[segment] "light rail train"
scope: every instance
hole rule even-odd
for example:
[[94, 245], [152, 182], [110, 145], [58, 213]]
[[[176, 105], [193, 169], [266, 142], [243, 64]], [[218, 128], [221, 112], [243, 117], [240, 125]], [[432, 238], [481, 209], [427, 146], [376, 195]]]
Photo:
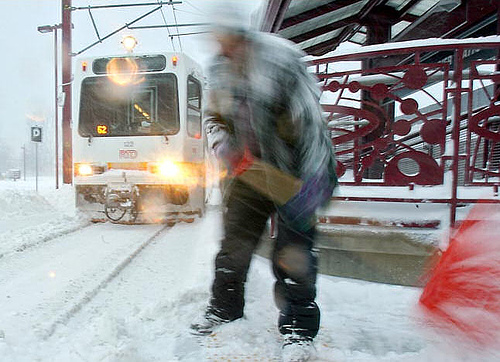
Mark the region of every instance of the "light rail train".
[[113, 221], [136, 221], [142, 216], [147, 220], [157, 220], [203, 214], [205, 199], [205, 138], [202, 131], [202, 105], [203, 79], [200, 65], [184, 54], [167, 53], [151, 55], [128, 54], [124, 56], [87, 58], [78, 60], [75, 74], [73, 142], [74, 180], [77, 207], [82, 210], [96, 213]]

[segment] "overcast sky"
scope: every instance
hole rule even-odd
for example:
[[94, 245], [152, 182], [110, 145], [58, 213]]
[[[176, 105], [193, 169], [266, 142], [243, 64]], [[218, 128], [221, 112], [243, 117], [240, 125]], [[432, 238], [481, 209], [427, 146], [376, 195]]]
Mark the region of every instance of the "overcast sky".
[[[54, 121], [54, 79], [53, 34], [40, 34], [36, 28], [41, 25], [53, 25], [61, 22], [61, 0], [0, 0], [0, 41], [3, 49], [0, 64], [2, 71], [2, 80], [0, 88], [0, 146], [7, 145], [16, 151], [28, 138], [27, 131], [27, 119], [33, 119], [28, 124], [42, 124]], [[138, 40], [137, 53], [181, 50], [180, 43], [176, 39], [173, 46], [166, 29], [154, 30], [124, 30], [81, 55], [113, 55], [125, 53], [120, 43], [125, 35], [133, 34]], [[93, 10], [93, 14], [100, 36], [103, 37], [149, 11], [155, 7], [134, 7], [129, 8]], [[208, 22], [209, 7], [218, 1], [215, 0], [183, 0], [182, 4], [174, 6], [178, 24]], [[72, 12], [74, 26], [73, 35], [73, 52], [78, 52], [97, 40], [88, 11], [81, 10]], [[182, 50], [203, 63], [207, 61], [215, 48], [208, 35], [182, 36]], [[171, 6], [163, 6], [163, 14], [159, 11], [133, 25], [158, 25], [175, 22]], [[73, 0], [72, 5], [78, 7], [93, 5], [156, 2], [156, 0]], [[240, 0], [235, 2], [249, 13], [258, 9], [265, 1], [261, 0]], [[199, 31], [204, 28], [179, 28], [179, 33]], [[0, 149], [0, 157], [8, 157], [4, 151]], [[174, 34], [178, 31], [174, 28], [169, 31]], [[53, 141], [48, 138], [47, 142]]]

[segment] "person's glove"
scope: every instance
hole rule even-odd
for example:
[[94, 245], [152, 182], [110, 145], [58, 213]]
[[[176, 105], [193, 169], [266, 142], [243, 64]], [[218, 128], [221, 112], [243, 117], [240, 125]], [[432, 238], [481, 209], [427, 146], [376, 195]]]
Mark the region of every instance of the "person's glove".
[[208, 123], [205, 130], [207, 137], [208, 148], [215, 152], [218, 147], [221, 143], [225, 141], [228, 136], [227, 128], [221, 124], [215, 123]]
[[233, 176], [237, 176], [240, 175], [248, 169], [253, 163], [254, 158], [248, 148], [242, 149], [240, 145], [237, 145], [233, 137], [229, 133], [227, 127], [218, 123], [208, 123], [206, 127], [207, 140], [209, 149], [212, 150], [216, 158], [223, 162], [227, 169], [229, 174]]

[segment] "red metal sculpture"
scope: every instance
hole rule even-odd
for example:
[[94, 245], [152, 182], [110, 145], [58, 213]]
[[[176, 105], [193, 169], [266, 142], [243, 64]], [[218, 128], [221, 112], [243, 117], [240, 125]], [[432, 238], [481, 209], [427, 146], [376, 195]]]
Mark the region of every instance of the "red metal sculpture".
[[[450, 220], [454, 224], [456, 205], [460, 202], [476, 202], [478, 199], [458, 199], [458, 186], [480, 185], [499, 188], [500, 176], [499, 166], [500, 160], [500, 87], [499, 62], [500, 38], [491, 37], [483, 40], [432, 40], [388, 45], [364, 47], [351, 53], [313, 61], [319, 78], [322, 82], [325, 102], [324, 109], [328, 114], [329, 126], [338, 161], [338, 170], [341, 183], [345, 185], [407, 186], [420, 185], [444, 185], [446, 171], [451, 172], [450, 197], [425, 200], [430, 202], [447, 203], [451, 205]], [[381, 198], [381, 201], [425, 201], [414, 198]], [[500, 202], [496, 197], [480, 199], [487, 202]], [[339, 67], [347, 70], [331, 71]]]

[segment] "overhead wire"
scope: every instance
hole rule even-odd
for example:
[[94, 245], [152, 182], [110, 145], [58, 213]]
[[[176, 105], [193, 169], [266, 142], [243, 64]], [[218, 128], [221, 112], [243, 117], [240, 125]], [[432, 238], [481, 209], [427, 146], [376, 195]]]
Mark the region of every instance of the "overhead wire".
[[[172, 10], [176, 27], [177, 33], [179, 33], [179, 29], [176, 14], [176, 10], [174, 6], [172, 4]], [[182, 41], [181, 42], [181, 37], [177, 37], [180, 47], [180, 51], [183, 52]]]
[[[197, 6], [195, 6], [192, 2], [188, 0], [184, 0], [184, 4], [185, 3], [197, 12], [186, 10], [177, 9], [175, 6], [172, 6], [173, 16], [177, 26], [176, 10], [177, 11], [188, 13], [193, 15], [206, 17], [206, 12], [201, 9]], [[182, 42], [180, 37], [179, 35], [178, 40], [182, 51]], [[204, 32], [195, 32], [191, 34], [197, 34], [206, 33]], [[177, 33], [179, 34], [179, 31], [177, 27]], [[186, 35], [190, 35], [190, 34], [186, 34]]]
[[176, 9], [177, 12], [180, 12], [189, 14], [197, 16], [205, 16], [205, 15], [200, 13], [187, 10], [181, 9]]
[[[167, 20], [163, 11], [163, 7], [162, 6], [160, 10], [163, 21], [166, 26], [167, 31], [171, 42], [172, 49], [175, 53], [176, 51], [176, 49], [174, 40], [174, 36], [170, 33], [170, 29], [169, 29]], [[158, 4], [162, 2], [159, 0], [157, 0]], [[178, 34], [178, 29], [177, 32]], [[182, 47], [181, 50], [182, 52]]]
[[200, 13], [200, 15], [206, 15], [206, 12], [202, 10], [198, 7], [194, 5], [188, 0], [184, 0], [184, 2], [194, 9]]

